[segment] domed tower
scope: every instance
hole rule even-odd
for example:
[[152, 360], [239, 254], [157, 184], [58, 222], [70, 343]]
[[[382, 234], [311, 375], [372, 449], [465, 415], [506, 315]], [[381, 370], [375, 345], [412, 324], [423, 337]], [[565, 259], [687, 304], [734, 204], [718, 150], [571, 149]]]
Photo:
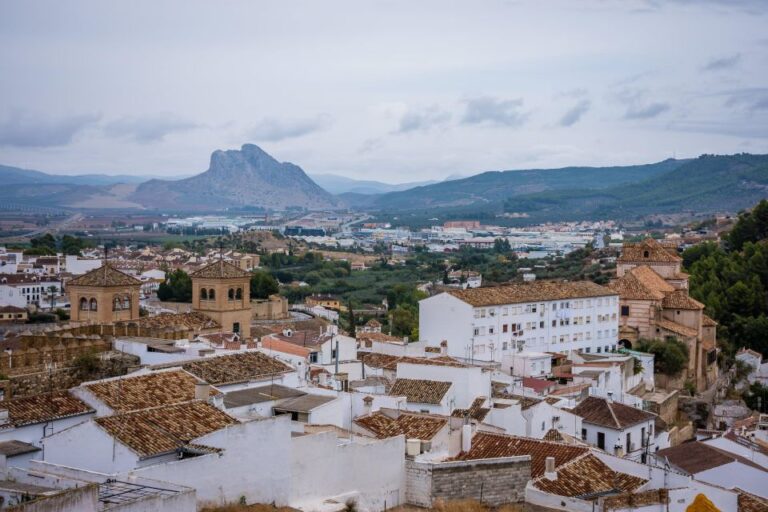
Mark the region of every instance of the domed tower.
[[114, 268], [106, 261], [102, 266], [70, 280], [66, 287], [71, 306], [71, 320], [76, 322], [89, 321], [99, 323], [108, 323], [139, 319], [139, 308], [141, 281]]
[[250, 302], [250, 280], [251, 274], [230, 263], [220, 259], [191, 274], [192, 284], [193, 309], [217, 321], [224, 330], [234, 332], [245, 338], [250, 338], [251, 307]]

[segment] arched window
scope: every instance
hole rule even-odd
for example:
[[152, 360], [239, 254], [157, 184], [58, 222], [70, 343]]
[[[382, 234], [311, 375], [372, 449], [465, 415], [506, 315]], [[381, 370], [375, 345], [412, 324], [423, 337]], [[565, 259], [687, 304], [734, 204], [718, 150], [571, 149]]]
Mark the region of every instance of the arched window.
[[214, 300], [215, 298], [215, 291], [212, 287], [208, 292], [208, 296], [209, 300]]
[[79, 309], [82, 311], [87, 311], [88, 309], [88, 300], [84, 297], [82, 297], [79, 302]]
[[130, 295], [125, 295], [123, 298], [123, 309], [128, 310], [132, 309], [131, 308], [131, 299]]
[[649, 258], [649, 251], [645, 250], [647, 251], [644, 251], [643, 256], [645, 258]]
[[230, 300], [234, 300], [235, 298], [235, 290], [232, 288], [231, 287], [228, 291], [228, 299]]
[[203, 288], [201, 288], [200, 291], [200, 299], [203, 300], [207, 300], [208, 298], [208, 294], [207, 289]]
[[119, 296], [114, 296], [113, 301], [113, 311], [118, 311], [122, 309], [122, 307], [121, 300]]
[[90, 299], [90, 303], [89, 303], [91, 312], [92, 311], [97, 311], [97, 301], [95, 298], [91, 298], [93, 299]]
[[237, 300], [242, 300], [243, 298], [243, 292], [242, 288], [237, 288], [236, 292], [235, 297]]

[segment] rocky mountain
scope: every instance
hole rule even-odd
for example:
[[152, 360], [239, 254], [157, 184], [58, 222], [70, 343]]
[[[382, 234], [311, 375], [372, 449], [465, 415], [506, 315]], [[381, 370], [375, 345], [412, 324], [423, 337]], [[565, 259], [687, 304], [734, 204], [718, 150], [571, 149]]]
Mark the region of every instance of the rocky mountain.
[[141, 184], [129, 199], [148, 208], [195, 210], [221, 210], [233, 207], [252, 206], [277, 209], [296, 207], [312, 209], [329, 208], [338, 206], [338, 200], [319, 186], [299, 167], [291, 163], [279, 162], [256, 145], [246, 143], [240, 150], [216, 151], [212, 154], [208, 170], [196, 176], [176, 181], [154, 179]]

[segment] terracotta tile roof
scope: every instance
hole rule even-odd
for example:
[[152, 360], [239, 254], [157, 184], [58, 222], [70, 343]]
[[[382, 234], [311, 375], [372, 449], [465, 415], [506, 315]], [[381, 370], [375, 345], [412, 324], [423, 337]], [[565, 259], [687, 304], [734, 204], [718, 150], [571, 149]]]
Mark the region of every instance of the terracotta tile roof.
[[607, 286], [619, 295], [622, 300], [644, 300], [659, 301], [664, 299], [664, 293], [657, 291], [648, 287], [640, 281], [640, 279], [631, 272], [627, 272], [621, 277], [610, 282]]
[[524, 377], [522, 380], [522, 385], [524, 388], [528, 388], [532, 389], [537, 392], [541, 392], [556, 386], [558, 383], [549, 380], [530, 377]]
[[362, 416], [354, 420], [356, 424], [370, 432], [380, 439], [403, 435], [408, 439], [417, 439], [425, 441], [431, 440], [440, 430], [448, 424], [448, 418], [431, 415], [420, 414], [402, 413], [396, 418], [392, 418], [380, 412], [376, 412], [366, 416]]
[[663, 307], [669, 309], [699, 310], [704, 309], [704, 304], [692, 298], [688, 295], [687, 291], [677, 290], [677, 291], [667, 294], [661, 303]]
[[186, 328], [194, 330], [209, 329], [216, 329], [221, 327], [216, 321], [199, 312], [189, 312], [185, 313], [162, 313], [158, 315], [145, 317], [129, 322], [138, 324], [142, 328], [172, 328], [177, 327]]
[[[125, 412], [190, 401], [195, 398], [195, 384], [200, 381], [192, 375], [182, 370], [174, 371], [160, 371], [138, 376], [129, 376], [113, 380], [97, 382], [83, 386], [88, 391], [116, 412]], [[212, 390], [212, 394], [218, 394], [217, 390]]]
[[8, 422], [0, 427], [0, 428], [17, 427], [41, 423], [53, 420], [76, 416], [95, 412], [91, 407], [66, 391], [56, 391], [54, 392], [13, 399], [8, 401], [0, 402], [0, 409], [5, 408], [8, 412]]
[[738, 488], [733, 489], [738, 492], [738, 512], [768, 512], [768, 499], [760, 497], [750, 493], [748, 493]]
[[355, 337], [359, 340], [371, 341], [384, 342], [403, 342], [402, 338], [394, 336], [379, 332], [358, 332]]
[[633, 275], [646, 287], [652, 290], [666, 293], [676, 291], [675, 287], [670, 284], [661, 276], [649, 266], [645, 265], [641, 265], [631, 269], [629, 272]]
[[531, 455], [531, 478], [538, 478], [544, 474], [546, 457], [554, 457], [556, 468], [589, 452], [588, 448], [529, 438], [483, 432], [478, 432], [473, 436], [471, 449], [467, 452], [462, 452], [453, 460], [472, 460], [505, 457]]
[[705, 327], [715, 327], [719, 324], [716, 321], [707, 315], [703, 314], [705, 315], [702, 315], [702, 325]]
[[293, 355], [306, 358], [308, 357], [312, 351], [310, 348], [298, 345], [285, 341], [274, 336], [269, 335], [261, 338], [261, 345], [262, 349], [275, 351]]
[[661, 319], [656, 322], [657, 326], [665, 330], [687, 337], [694, 337], [698, 335], [698, 330], [691, 328], [670, 320], [665, 319]]
[[735, 461], [735, 457], [726, 454], [702, 442], [696, 441], [681, 444], [674, 447], [664, 449], [657, 452], [657, 456], [663, 459], [666, 458], [670, 464], [690, 474], [694, 474], [727, 464], [729, 464]]
[[622, 404], [618, 402], [610, 402], [606, 399], [590, 396], [577, 405], [571, 412], [581, 417], [584, 422], [603, 426], [614, 429], [623, 429], [646, 421], [650, 421], [654, 419], [655, 415], [639, 409]]
[[412, 403], [435, 404], [439, 404], [447, 393], [451, 386], [451, 382], [446, 382], [418, 379], [396, 379], [389, 393], [392, 396], [406, 396], [408, 402]]
[[631, 492], [636, 490], [649, 480], [615, 471], [593, 454], [588, 453], [558, 467], [556, 458], [557, 480], [549, 480], [543, 476], [533, 481], [533, 485], [543, 491], [560, 496], [573, 497], [580, 497], [584, 499], [596, 499], [595, 494], [607, 492]]
[[557, 429], [552, 428], [544, 434], [543, 440], [548, 441], [563, 442], [566, 440]]
[[647, 238], [642, 241], [637, 243], [624, 243], [618, 262], [632, 262], [675, 263], [683, 260], [672, 247], [667, 248], [652, 238]]
[[195, 401], [142, 410], [118, 415], [97, 418], [94, 421], [105, 430], [143, 458], [170, 453], [183, 446], [187, 445], [196, 439], [210, 433], [238, 423], [238, 421], [215, 407], [203, 401]]
[[504, 392], [494, 391], [493, 394], [493, 398], [507, 399], [516, 400], [520, 402], [522, 410], [525, 410], [543, 401], [542, 399], [520, 395], [512, 394]]
[[261, 379], [271, 376], [293, 371], [293, 367], [259, 352], [241, 352], [235, 354], [205, 358], [184, 364], [182, 368], [212, 385], [222, 385]]
[[470, 366], [448, 356], [442, 356], [431, 358], [425, 358], [405, 356], [395, 356], [387, 354], [359, 351], [357, 354], [358, 359], [363, 361], [368, 367], [392, 370], [396, 370], [398, 363], [404, 363], [425, 365], [438, 366], [445, 366], [461, 368], [467, 368]]
[[524, 283], [516, 283], [495, 287], [468, 288], [464, 290], [451, 290], [447, 292], [457, 298], [475, 307], [531, 302], [591, 297], [611, 296], [617, 294], [612, 290], [589, 281], [551, 281], [543, 280]]
[[4, 306], [0, 306], [0, 313], [22, 313], [28, 311], [24, 308], [22, 308], [10, 305], [6, 305]]
[[466, 415], [478, 422], [482, 422], [490, 411], [490, 408], [482, 406], [487, 401], [486, 397], [478, 397], [473, 402], [468, 409], [454, 409], [450, 416], [462, 418]]
[[100, 267], [90, 271], [69, 281], [68, 286], [99, 287], [126, 286], [141, 286], [141, 281], [114, 268], [109, 262]]
[[189, 277], [196, 278], [226, 279], [245, 278], [250, 277], [250, 273], [241, 269], [233, 264], [222, 259], [211, 263], [192, 273]]

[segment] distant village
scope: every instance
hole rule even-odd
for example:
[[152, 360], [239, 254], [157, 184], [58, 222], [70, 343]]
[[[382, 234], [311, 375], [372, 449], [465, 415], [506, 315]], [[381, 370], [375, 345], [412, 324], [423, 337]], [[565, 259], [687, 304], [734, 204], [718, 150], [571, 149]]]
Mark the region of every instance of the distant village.
[[[425, 295], [418, 303], [418, 338], [393, 335], [376, 310], [361, 324], [345, 322], [349, 305], [333, 294], [311, 294], [294, 303], [278, 292], [262, 298], [251, 297], [251, 277], [269, 254], [289, 251], [281, 245], [252, 252], [222, 247], [202, 250], [148, 246], [85, 247], [81, 255], [31, 255], [7, 246], [0, 249], [0, 509], [111, 511], [157, 510], [185, 512], [230, 504], [272, 504], [307, 511], [381, 511], [401, 506], [430, 507], [456, 500], [473, 500], [491, 507], [517, 503], [529, 510], [612, 511], [768, 510], [768, 417], [727, 396], [727, 388], [741, 377], [718, 366], [717, 323], [689, 293], [689, 275], [683, 271], [682, 249], [719, 237], [716, 230], [700, 229], [661, 238], [630, 238], [611, 222], [548, 225], [524, 229], [487, 226], [475, 221], [453, 221], [415, 232], [358, 219], [317, 216], [274, 227], [289, 240], [349, 252], [325, 257], [348, 258], [353, 271], [366, 271], [366, 261], [352, 258], [384, 243], [388, 258], [405, 260], [415, 249], [447, 254], [464, 246], [489, 251], [502, 240], [517, 257], [533, 259], [564, 255], [587, 246], [609, 253], [613, 277], [604, 285], [589, 281], [538, 279], [532, 271], [509, 283], [486, 287], [481, 272], [464, 269], [447, 271], [443, 283], [416, 283]], [[684, 351], [684, 365], [677, 372], [661, 373], [647, 340], [667, 341]], [[160, 301], [157, 290], [179, 268], [191, 279], [191, 302]], [[744, 348], [737, 353], [746, 381], [768, 384], [768, 366], [759, 352]], [[251, 226], [187, 219], [167, 223], [183, 228], [268, 231]]]

